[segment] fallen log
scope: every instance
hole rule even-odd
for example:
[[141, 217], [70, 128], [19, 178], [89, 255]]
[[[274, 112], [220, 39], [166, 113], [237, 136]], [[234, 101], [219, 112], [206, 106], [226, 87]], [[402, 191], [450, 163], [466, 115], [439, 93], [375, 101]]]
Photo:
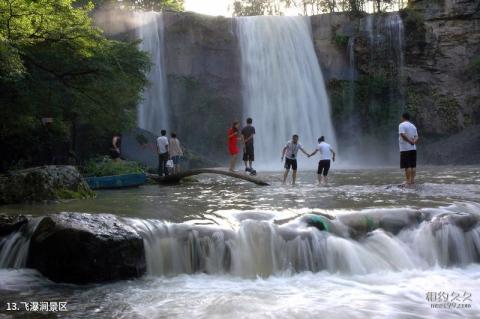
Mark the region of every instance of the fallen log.
[[167, 176], [149, 175], [149, 177], [160, 183], [165, 184], [172, 184], [179, 183], [181, 179], [192, 176], [203, 174], [215, 174], [227, 176], [248, 181], [256, 184], [262, 186], [270, 186], [267, 182], [260, 179], [256, 177], [239, 172], [232, 172], [228, 170], [220, 168], [201, 168], [199, 169], [193, 169], [180, 172], [180, 173]]

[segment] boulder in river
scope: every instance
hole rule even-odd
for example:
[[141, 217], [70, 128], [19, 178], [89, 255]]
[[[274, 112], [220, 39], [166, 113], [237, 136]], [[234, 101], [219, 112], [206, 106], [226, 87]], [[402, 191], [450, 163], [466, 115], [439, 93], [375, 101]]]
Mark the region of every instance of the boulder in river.
[[27, 267], [34, 268], [53, 281], [81, 284], [103, 282], [138, 277], [144, 274], [146, 270], [144, 247], [143, 240], [134, 229], [113, 215], [106, 214], [62, 213], [44, 217], [40, 222], [31, 238], [27, 263]]
[[37, 167], [10, 172], [9, 174], [0, 176], [0, 204], [10, 204], [14, 203], [75, 198], [88, 198], [95, 195], [86, 183], [77, 169], [73, 166], [59, 166], [49, 165], [47, 166]]

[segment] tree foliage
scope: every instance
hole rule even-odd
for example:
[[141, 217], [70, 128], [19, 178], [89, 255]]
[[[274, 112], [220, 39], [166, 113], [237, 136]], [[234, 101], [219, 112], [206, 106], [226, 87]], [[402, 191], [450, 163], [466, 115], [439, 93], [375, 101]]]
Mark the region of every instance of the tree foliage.
[[281, 15], [287, 8], [296, 8], [302, 15], [313, 15], [325, 13], [342, 12], [350, 12], [355, 14], [368, 11], [381, 12], [388, 10], [402, 8], [406, 2], [405, 0], [234, 0], [234, 10], [233, 14], [237, 16], [248, 15]]
[[[92, 0], [95, 7], [110, 6], [120, 6], [126, 9], [135, 10], [152, 11], [162, 11], [166, 10], [175, 11], [184, 11], [184, 0]], [[84, 5], [88, 4], [91, 0], [80, 0], [79, 3]]]
[[275, 0], [235, 0], [233, 3], [233, 12], [235, 16], [244, 16], [267, 15], [281, 15], [282, 13], [280, 3], [282, 2]]
[[[36, 164], [42, 152], [50, 146], [45, 144], [74, 143], [75, 125], [79, 123], [89, 123], [94, 131], [101, 136], [133, 126], [135, 120], [136, 106], [141, 96], [141, 91], [147, 81], [145, 74], [150, 65], [148, 56], [137, 49], [137, 44], [107, 40], [98, 29], [94, 27], [88, 14], [94, 5], [73, 6], [72, 0], [1, 0], [0, 6], [0, 115], [3, 119], [0, 123], [0, 149], [2, 153], [0, 164], [1, 169], [21, 160], [27, 164]], [[53, 122], [46, 126], [41, 118], [52, 118]]]

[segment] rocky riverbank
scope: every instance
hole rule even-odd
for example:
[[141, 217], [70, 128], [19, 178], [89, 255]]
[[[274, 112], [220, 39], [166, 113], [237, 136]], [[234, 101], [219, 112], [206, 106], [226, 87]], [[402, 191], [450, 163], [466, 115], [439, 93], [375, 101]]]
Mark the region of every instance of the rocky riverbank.
[[9, 204], [25, 202], [52, 201], [63, 199], [84, 198], [90, 198], [94, 197], [94, 193], [86, 183], [77, 169], [73, 166], [59, 166], [49, 165], [47, 166], [37, 167], [21, 170], [9, 172], [8, 174], [0, 176], [0, 204]]

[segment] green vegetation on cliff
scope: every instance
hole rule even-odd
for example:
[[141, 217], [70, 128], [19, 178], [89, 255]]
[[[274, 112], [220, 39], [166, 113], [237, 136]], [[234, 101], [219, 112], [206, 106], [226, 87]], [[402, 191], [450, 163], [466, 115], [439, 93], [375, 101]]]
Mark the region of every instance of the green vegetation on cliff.
[[75, 156], [70, 150], [75, 150], [77, 127], [83, 123], [88, 123], [90, 134], [98, 140], [110, 140], [112, 132], [121, 131], [133, 126], [136, 118], [136, 106], [141, 97], [141, 90], [147, 82], [145, 72], [151, 67], [148, 56], [137, 49], [136, 43], [130, 43], [107, 40], [93, 24], [88, 13], [94, 8], [91, 4], [80, 6], [71, 0], [5, 0], [0, 2], [0, 105], [0, 118], [0, 148], [2, 155], [0, 171], [20, 162], [25, 166], [41, 164], [43, 159], [65, 161], [59, 157]]

